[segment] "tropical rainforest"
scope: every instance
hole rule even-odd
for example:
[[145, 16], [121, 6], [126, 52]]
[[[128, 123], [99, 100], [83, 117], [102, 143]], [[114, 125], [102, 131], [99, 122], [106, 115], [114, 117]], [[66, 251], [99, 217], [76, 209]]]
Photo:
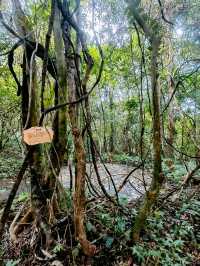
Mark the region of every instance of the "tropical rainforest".
[[200, 62], [200, 2], [195, 0], [11, 0], [0, 0], [0, 265], [11, 266], [46, 265], [59, 266], [72, 265], [117, 266], [200, 265]]

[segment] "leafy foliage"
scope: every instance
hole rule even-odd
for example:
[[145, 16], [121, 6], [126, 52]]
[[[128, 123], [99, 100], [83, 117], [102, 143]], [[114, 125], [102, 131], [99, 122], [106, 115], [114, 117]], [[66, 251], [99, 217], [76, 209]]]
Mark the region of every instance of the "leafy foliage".
[[0, 179], [6, 178], [13, 177], [15, 176], [22, 163], [22, 159], [21, 154], [16, 150], [14, 151], [11, 149], [3, 152], [1, 152], [0, 163]]
[[170, 205], [169, 209], [158, 210], [150, 220], [149, 218], [147, 230], [149, 232], [143, 236], [143, 241], [132, 247], [132, 253], [136, 259], [140, 263], [150, 263], [148, 264], [157, 263], [160, 265], [167, 265], [169, 266], [173, 264], [177, 265], [191, 265], [192, 262], [198, 254], [198, 250], [200, 250], [199, 242], [200, 240], [199, 229], [199, 225], [200, 218], [199, 214], [200, 208], [200, 202], [197, 197], [188, 202], [186, 198], [182, 197], [183, 201], [179, 207]]

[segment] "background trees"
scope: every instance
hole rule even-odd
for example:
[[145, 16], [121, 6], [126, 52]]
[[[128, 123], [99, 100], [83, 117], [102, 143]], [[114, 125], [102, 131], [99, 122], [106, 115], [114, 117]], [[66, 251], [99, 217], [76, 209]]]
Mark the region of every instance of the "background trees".
[[[18, 178], [14, 186], [1, 218], [0, 230], [2, 234], [17, 189], [25, 173], [30, 175], [31, 201], [26, 203], [22, 210], [18, 211], [10, 228], [11, 237], [15, 240], [20, 240], [27, 223], [37, 229], [35, 247], [41, 242], [41, 247], [46, 250], [52, 250], [55, 243], [63, 244], [65, 252], [74, 259], [74, 252], [82, 250], [86, 257], [95, 255], [101, 245], [108, 248], [116, 244], [115, 250], [121, 242], [127, 256], [131, 253], [138, 263], [142, 261], [148, 265], [145, 255], [140, 259], [143, 248], [136, 242], [145, 235], [151, 236], [148, 227], [152, 216], [156, 225], [156, 214], [164, 232], [163, 214], [153, 209], [164, 207], [159, 205], [159, 200], [168, 200], [176, 191], [180, 191], [194, 175], [197, 186], [191, 188], [195, 198], [198, 187], [199, 153], [199, 62], [198, 3], [194, 1], [111, 1], [62, 1], [58, 0], [46, 1], [25, 1], [13, 0], [7, 3], [2, 1], [0, 17], [1, 22], [0, 43], [1, 54], [0, 65], [0, 96], [0, 151], [7, 164], [5, 153], [9, 153], [14, 156], [14, 150], [24, 162], [18, 175], [13, 171]], [[30, 147], [24, 144], [21, 137], [23, 130], [35, 126], [53, 127], [54, 137], [51, 144], [41, 144]], [[128, 184], [141, 196], [141, 202], [130, 207], [123, 198], [120, 190]], [[170, 265], [163, 252], [147, 255], [153, 264]], [[112, 169], [116, 163], [129, 165], [133, 168], [124, 176]], [[136, 179], [143, 184], [141, 191], [137, 189], [137, 181], [131, 181], [138, 168], [140, 171]], [[62, 171], [70, 184], [64, 187], [61, 181]], [[71, 243], [63, 237], [63, 228], [67, 230]], [[193, 199], [193, 212], [199, 199]], [[155, 225], [151, 230], [159, 234], [159, 229]], [[61, 223], [58, 236], [54, 229]], [[170, 238], [182, 237], [177, 232]], [[1, 177], [7, 175], [7, 167]], [[185, 253], [183, 244], [180, 251]], [[65, 166], [69, 166], [69, 176]], [[145, 176], [152, 176], [150, 181]], [[184, 202], [184, 195], [179, 201]], [[184, 214], [180, 211], [179, 218]]]

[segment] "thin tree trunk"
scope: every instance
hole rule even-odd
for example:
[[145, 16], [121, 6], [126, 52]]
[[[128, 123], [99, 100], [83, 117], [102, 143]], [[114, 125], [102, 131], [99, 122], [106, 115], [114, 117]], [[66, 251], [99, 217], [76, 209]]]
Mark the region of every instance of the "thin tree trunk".
[[164, 179], [162, 172], [161, 157], [161, 150], [162, 146], [161, 137], [161, 132], [160, 109], [160, 89], [158, 85], [158, 62], [157, 62], [160, 44], [160, 40], [156, 38], [156, 40], [152, 42], [152, 47], [151, 70], [151, 74], [152, 92], [153, 114], [153, 164], [154, 162], [153, 171], [153, 176], [151, 184], [149, 189], [146, 193], [144, 201], [140, 209], [135, 221], [133, 232], [133, 240], [138, 241], [141, 231], [145, 224], [147, 218], [151, 210], [151, 208], [155, 203], [159, 193], [162, 184]]
[[109, 100], [110, 116], [110, 135], [109, 146], [109, 150], [111, 154], [115, 151], [114, 143], [114, 139], [115, 135], [114, 137], [115, 132], [114, 123], [114, 107], [113, 96], [113, 92], [110, 88], [109, 90]]
[[[145, 224], [147, 218], [152, 208], [156, 201], [160, 191], [164, 178], [162, 171], [162, 167], [161, 152], [162, 148], [161, 129], [160, 104], [160, 96], [159, 75], [158, 61], [160, 44], [161, 44], [161, 34], [154, 29], [152, 29], [151, 25], [147, 24], [140, 9], [130, 0], [129, 3], [129, 7], [133, 14], [134, 18], [138, 24], [142, 29], [146, 37], [148, 38], [151, 45], [151, 82], [152, 96], [153, 118], [152, 116], [153, 124], [153, 175], [151, 184], [149, 189], [146, 193], [143, 203], [135, 220], [133, 231], [133, 241], [138, 241], [139, 239], [140, 233]], [[155, 20], [155, 25], [157, 23]], [[159, 25], [156, 26], [159, 28]]]
[[[86, 156], [85, 151], [84, 144], [80, 128], [79, 128], [76, 116], [77, 112], [75, 105], [69, 105], [69, 115], [73, 137], [75, 150], [76, 166], [75, 186], [74, 201], [74, 214], [75, 230], [76, 236], [81, 244], [83, 249], [84, 253], [89, 256], [94, 255], [95, 250], [95, 246], [91, 245], [87, 239], [84, 225], [85, 215], [85, 193], [86, 161]], [[74, 61], [69, 59], [68, 62], [68, 81], [69, 97], [69, 101], [76, 101], [76, 95], [75, 74], [75, 70]]]
[[102, 98], [101, 100], [101, 106], [103, 121], [103, 152], [106, 153], [107, 153], [107, 146], [106, 131], [106, 124], [105, 113], [102, 101]]
[[[173, 95], [174, 89], [174, 83], [172, 78], [173, 64], [173, 58], [174, 54], [171, 40], [173, 36], [172, 32], [173, 30], [170, 24], [167, 27], [167, 35], [165, 38], [166, 40], [167, 54], [168, 75], [167, 79], [168, 85], [168, 97], [170, 100]], [[168, 145], [167, 150], [167, 156], [172, 159], [173, 159], [174, 155], [174, 151], [173, 147], [175, 134], [175, 126], [174, 111], [176, 103], [175, 96], [174, 96], [170, 103], [169, 107], [168, 108], [168, 141], [170, 145]], [[166, 14], [170, 22], [173, 17], [173, 2], [172, 0], [168, 0], [166, 3]]]
[[[174, 142], [175, 125], [174, 118], [174, 105], [173, 107], [174, 101], [172, 100], [169, 106], [168, 119], [168, 141], [170, 145], [168, 145], [167, 154], [169, 158], [173, 158], [174, 154], [174, 150], [172, 146], [173, 146]], [[168, 77], [168, 91], [169, 99], [170, 99], [173, 93], [174, 89], [174, 84], [172, 80], [170, 74]]]

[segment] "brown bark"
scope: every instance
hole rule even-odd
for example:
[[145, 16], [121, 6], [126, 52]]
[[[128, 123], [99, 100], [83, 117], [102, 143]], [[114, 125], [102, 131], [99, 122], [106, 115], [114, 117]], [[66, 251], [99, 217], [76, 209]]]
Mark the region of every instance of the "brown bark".
[[[73, 198], [74, 206], [74, 216], [75, 234], [82, 247], [83, 251], [86, 255], [91, 256], [96, 252], [96, 247], [89, 242], [86, 235], [84, 223], [85, 217], [85, 203], [86, 201], [85, 196], [86, 158], [84, 144], [81, 129], [78, 122], [77, 112], [77, 108], [76, 104], [70, 104], [68, 108], [68, 114], [70, 122], [72, 135], [73, 135], [73, 140], [75, 152], [76, 165], [75, 182], [75, 190]], [[66, 71], [67, 75], [67, 82], [68, 98], [69, 102], [76, 101], [77, 97], [77, 87], [76, 85], [77, 71], [75, 63], [75, 59], [73, 55], [73, 49], [71, 41], [71, 28], [68, 22], [64, 20], [63, 23], [63, 35], [65, 50], [65, 62], [67, 67]], [[83, 80], [82, 84], [86, 83], [89, 77], [90, 69], [87, 67], [85, 79]], [[63, 7], [67, 15], [68, 13], [68, 7]]]
[[182, 182], [181, 186], [186, 186], [192, 178], [196, 172], [200, 169], [200, 163], [198, 164], [197, 164], [195, 168], [191, 171], [189, 172], [188, 173], [184, 178], [183, 182]]
[[[76, 163], [75, 187], [74, 200], [74, 214], [75, 232], [76, 236], [80, 243], [82, 247], [85, 254], [89, 256], [94, 255], [96, 249], [94, 245], [91, 245], [87, 238], [84, 225], [85, 215], [85, 194], [86, 160], [85, 150], [82, 136], [80, 128], [78, 126], [78, 122], [76, 118], [77, 111], [75, 105], [69, 105], [69, 116], [74, 143]], [[69, 59], [68, 64], [68, 79], [69, 101], [75, 101], [76, 97], [75, 74], [75, 69], [74, 62]]]

